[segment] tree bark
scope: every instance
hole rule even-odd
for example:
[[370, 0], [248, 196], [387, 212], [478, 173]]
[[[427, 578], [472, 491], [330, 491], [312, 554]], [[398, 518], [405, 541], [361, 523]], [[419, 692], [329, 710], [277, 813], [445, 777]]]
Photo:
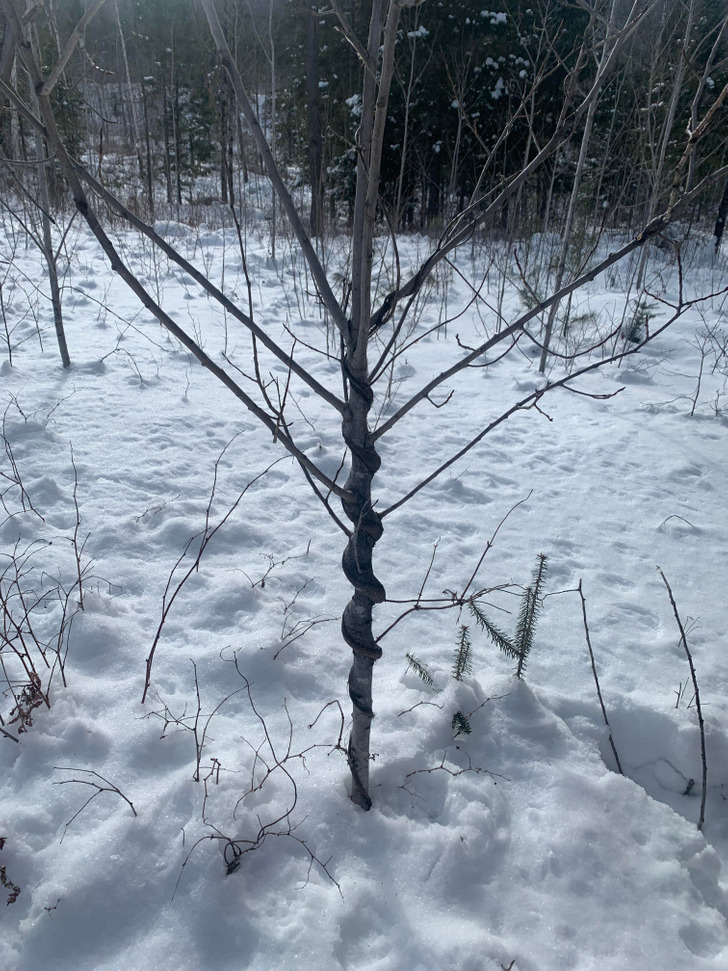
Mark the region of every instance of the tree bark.
[[311, 194], [310, 229], [312, 237], [321, 237], [323, 233], [323, 218], [324, 214], [322, 170], [323, 142], [322, 143], [321, 98], [319, 84], [318, 53], [319, 48], [318, 27], [318, 5], [314, 3], [309, 6], [307, 28], [306, 68], [307, 111], [309, 174]]
[[728, 180], [725, 185], [721, 200], [718, 209], [716, 222], [713, 235], [715, 236], [715, 248], [716, 252], [719, 250], [725, 227], [726, 217], [728, 217]]
[[[652, 184], [645, 222], [649, 223], [657, 213], [662, 198], [663, 184], [663, 177], [668, 149], [680, 98], [683, 93], [682, 85], [688, 60], [688, 52], [695, 14], [695, 0], [690, 0], [687, 17], [678, 60], [672, 72], [674, 80], [666, 115], [662, 126], [658, 143], [659, 151], [652, 175]], [[641, 253], [636, 276], [635, 287], [639, 298], [645, 278], [650, 247], [645, 246]], [[654, 96], [650, 90], [649, 97]]]
[[370, 732], [373, 717], [372, 698], [372, 681], [374, 661], [381, 657], [382, 650], [375, 642], [372, 631], [372, 607], [386, 599], [385, 589], [373, 572], [372, 555], [375, 544], [382, 537], [383, 529], [381, 518], [373, 508], [371, 488], [373, 479], [381, 463], [368, 427], [368, 415], [373, 398], [365, 370], [350, 370], [350, 360], [345, 360], [344, 365], [350, 389], [349, 407], [342, 421], [342, 434], [351, 454], [351, 469], [344, 488], [355, 496], [352, 501], [342, 500], [343, 511], [354, 526], [342, 558], [342, 567], [345, 575], [354, 588], [354, 592], [342, 615], [342, 636], [354, 654], [348, 681], [348, 688], [353, 707], [348, 756], [352, 779], [351, 799], [367, 811], [371, 806], [369, 791]]
[[57, 266], [51, 230], [50, 207], [46, 162], [43, 155], [44, 147], [42, 137], [38, 134], [36, 138], [36, 143], [39, 160], [38, 175], [40, 195], [43, 244], [43, 252], [48, 270], [55, 331], [63, 368], [68, 368], [71, 362], [66, 339], [63, 318], [61, 292], [58, 280]]
[[145, 169], [146, 181], [148, 218], [153, 222], [155, 217], [154, 196], [154, 192], [151, 144], [150, 128], [145, 80], [143, 79], [141, 85], [145, 139], [145, 145], [146, 165]]
[[346, 348], [342, 365], [349, 396], [348, 409], [343, 418], [342, 433], [351, 456], [351, 468], [345, 487], [355, 498], [341, 503], [354, 528], [341, 560], [344, 573], [355, 590], [342, 615], [342, 635], [354, 654], [348, 684], [353, 707], [348, 756], [352, 779], [352, 800], [367, 811], [371, 806], [369, 791], [370, 732], [373, 717], [372, 700], [373, 665], [382, 653], [372, 634], [372, 607], [386, 599], [385, 589], [373, 572], [372, 551], [383, 532], [381, 517], [373, 508], [371, 486], [380, 462], [368, 424], [368, 415], [373, 400], [367, 356], [371, 324], [371, 287], [374, 227], [379, 196], [380, 167], [389, 93], [393, 72], [396, 32], [400, 11], [399, 3], [388, 0], [374, 0], [368, 42], [369, 65], [376, 65], [381, 47], [381, 66], [378, 80], [373, 70], [364, 69], [362, 120], [358, 136], [358, 158], [352, 254], [352, 317], [345, 338]]
[[144, 168], [138, 117], [138, 109], [135, 88], [132, 82], [127, 49], [119, 12], [118, 0], [114, 0], [114, 23], [118, 37], [120, 54], [128, 96], [127, 116], [133, 148], [137, 156], [140, 178], [144, 178]]
[[[38, 181], [42, 234], [42, 250], [48, 271], [55, 332], [63, 367], [68, 368], [71, 363], [65, 333], [62, 309], [61, 289], [59, 285], [55, 252], [52, 237], [47, 162], [48, 154], [44, 140], [40, 132], [35, 132], [35, 145], [38, 164]], [[32, 77], [29, 76], [29, 86], [31, 93], [31, 102], [38, 109], [38, 98], [34, 90]]]

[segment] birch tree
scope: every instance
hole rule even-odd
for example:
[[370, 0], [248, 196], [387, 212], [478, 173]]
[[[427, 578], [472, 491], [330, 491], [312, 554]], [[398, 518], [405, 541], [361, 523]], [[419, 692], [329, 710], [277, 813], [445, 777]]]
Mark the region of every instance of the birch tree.
[[[304, 214], [296, 205], [254, 109], [216, 13], [214, 0], [200, 0], [215, 46], [282, 211], [309, 270], [317, 297], [340, 338], [339, 377], [334, 387], [299, 363], [293, 350], [288, 351], [255, 321], [252, 301], [246, 313], [158, 233], [130, 211], [66, 150], [55, 120], [49, 93], [49, 76], [42, 70], [29, 25], [42, 9], [23, 0], [0, 0], [0, 10], [20, 39], [19, 50], [38, 96], [38, 115], [9, 82], [0, 81], [0, 90], [24, 119], [42, 133], [63, 170], [75, 207], [99, 242], [112, 267], [145, 306], [298, 462], [304, 478], [345, 538], [342, 566], [353, 592], [342, 613], [342, 638], [353, 656], [347, 685], [353, 708], [348, 753], [352, 800], [364, 810], [370, 808], [370, 738], [373, 716], [373, 672], [383, 650], [373, 627], [376, 607], [386, 601], [385, 585], [375, 571], [374, 550], [390, 517], [479, 444], [513, 414], [533, 406], [559, 387], [579, 391], [578, 377], [616, 359], [602, 353], [592, 359], [583, 352], [564, 378], [541, 383], [484, 425], [475, 424], [463, 446], [450, 453], [444, 448], [439, 465], [423, 472], [420, 481], [383, 510], [377, 499], [380, 442], [397, 426], [416, 436], [420, 414], [431, 406], [433, 392], [452, 386], [471, 365], [483, 365], [512, 348], [517, 340], [534, 341], [528, 327], [555, 305], [667, 229], [674, 217], [728, 175], [728, 164], [686, 186], [690, 158], [728, 96], [728, 86], [717, 94], [689, 138], [673, 172], [671, 191], [663, 209], [650, 215], [637, 235], [608, 253], [599, 262], [497, 329], [472, 348], [462, 348], [455, 362], [431, 378], [378, 425], [371, 412], [378, 380], [419, 338], [402, 342], [421, 292], [436, 269], [501, 213], [518, 191], [563, 146], [573, 128], [583, 124], [602, 93], [609, 66], [650, 5], [647, 0], [628, 24], [610, 35], [610, 45], [597, 74], [585, 70], [593, 56], [586, 36], [573, 56], [573, 68], [565, 75], [563, 104], [550, 133], [519, 171], [492, 185], [481, 178], [463, 210], [445, 227], [415, 271], [408, 275], [386, 266], [394, 285], [377, 289], [374, 265], [375, 238], [381, 224], [381, 165], [388, 121], [389, 94], [397, 55], [400, 16], [405, 8], [420, 4], [426, 13], [426, 0], [372, 0], [367, 36], [359, 36], [349, 22], [342, 2], [331, 0], [331, 12], [356, 54], [361, 68], [360, 123], [356, 138], [356, 188], [348, 263], [349, 277], [340, 293], [312, 242]], [[271, 395], [254, 362], [249, 371], [258, 375], [258, 387], [238, 383], [238, 372], [219, 363], [162, 307], [124, 261], [103, 223], [102, 213], [107, 210], [124, 219], [186, 273], [250, 334], [255, 356], [261, 348], [284, 366], [291, 385], [302, 385], [319, 398], [339, 425], [348, 460], [344, 484], [331, 477], [299, 446], [289, 416], [288, 395]], [[686, 309], [682, 300], [669, 319], [626, 353], [634, 353]], [[144, 697], [149, 687], [154, 658], [149, 654]], [[76, 31], [67, 41], [71, 48], [78, 38]]]

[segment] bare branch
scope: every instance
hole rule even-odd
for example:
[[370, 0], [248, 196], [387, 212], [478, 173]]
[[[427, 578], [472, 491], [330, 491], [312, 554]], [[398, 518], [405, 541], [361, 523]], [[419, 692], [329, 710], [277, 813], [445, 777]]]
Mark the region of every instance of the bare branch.
[[[376, 74], [376, 63], [372, 63], [366, 49], [354, 32], [345, 15], [338, 0], [330, 0], [332, 10], [335, 14], [339, 22], [341, 32], [352, 47], [361, 61], [366, 70], [375, 77]], [[324, 14], [328, 11], [320, 11], [319, 14]]]
[[73, 822], [93, 800], [104, 792], [114, 792], [128, 804], [134, 816], [138, 815], [131, 800], [115, 785], [95, 771], [76, 767], [55, 766], [54, 768], [60, 771], [82, 772], [101, 780], [106, 785], [101, 785], [91, 779], [68, 779], [53, 783], [53, 785], [82, 784], [90, 787], [95, 790], [65, 825], [61, 841], [62, 842], [68, 829]]
[[345, 410], [345, 403], [321, 384], [274, 341], [254, 322], [251, 316], [244, 313], [202, 273], [176, 250], [152, 227], [136, 216], [111, 193], [80, 163], [74, 162], [76, 172], [108, 205], [144, 235], [190, 276], [229, 313], [252, 333], [254, 337], [321, 397], [341, 413]]
[[[0, 90], [12, 101], [16, 108], [31, 125], [35, 130], [40, 132], [45, 137], [47, 133], [43, 124], [34, 114], [17, 93], [14, 88], [7, 83], [3, 78], [0, 78]], [[32, 164], [42, 164], [43, 160], [33, 160]]]
[[85, 29], [96, 14], [107, 0], [97, 0], [81, 18], [66, 42], [57, 62], [51, 73], [36, 90], [37, 95], [50, 95], [65, 69], [68, 62], [83, 36]]
[[[715, 295], [712, 294], [692, 301], [681, 301], [675, 307], [675, 312], [664, 324], [647, 336], [645, 340], [631, 348], [620, 351], [608, 357], [594, 362], [553, 382], [548, 382], [542, 387], [535, 390], [514, 404], [494, 420], [468, 443], [418, 484], [403, 497], [380, 514], [383, 518], [404, 504], [466, 454], [493, 430], [518, 411], [538, 406], [540, 400], [546, 393], [565, 386], [577, 378], [639, 352], [643, 347], [661, 334], [691, 307]], [[728, 293], [728, 286], [719, 292]], [[383, 429], [379, 429], [375, 434], [377, 438]], [[416, 399], [421, 400], [422, 395], [418, 395]], [[576, 389], [566, 388], [572, 392]], [[507, 330], [513, 330], [514, 325]], [[441, 382], [435, 381], [435, 386]]]
[[5, 27], [2, 45], [0, 49], [0, 79], [4, 82], [10, 82], [16, 51], [16, 36], [12, 24], [6, 22]]
[[218, 18], [212, 0], [201, 0], [219, 55], [232, 83], [240, 110], [251, 130], [257, 147], [262, 157], [270, 180], [277, 194], [311, 271], [323, 303], [340, 331], [345, 334], [348, 328], [344, 313], [331, 288], [324, 270], [301, 220], [295, 205], [283, 180], [270, 148], [250, 102]]
[[[365, 144], [360, 144], [360, 155], [358, 167], [355, 206], [355, 220], [352, 253], [352, 338], [355, 342], [355, 365], [362, 368], [366, 359], [368, 340], [371, 324], [371, 281], [374, 229], [380, 190], [380, 178], [383, 144], [391, 83], [394, 71], [394, 54], [401, 7], [398, 2], [389, 2], [384, 29], [379, 81], [370, 132], [366, 126], [368, 105], [364, 103], [361, 136]], [[375, 29], [370, 36], [370, 53], [373, 41], [379, 47]], [[373, 14], [371, 24], [375, 25], [376, 18]], [[387, 0], [381, 6], [387, 7]]]
[[[599, 94], [606, 81], [617, 55], [636, 28], [644, 19], [654, 3], [650, 2], [641, 13], [637, 14], [635, 2], [623, 29], [615, 35], [612, 49], [597, 73], [590, 89], [573, 110], [568, 111], [576, 80], [576, 72], [571, 72], [563, 110], [552, 135], [540, 151], [516, 175], [505, 181], [501, 190], [492, 202], [485, 205], [483, 198], [476, 199], [466, 211], [458, 215], [444, 235], [438, 247], [421, 265], [417, 272], [396, 291], [389, 294], [380, 308], [372, 316], [372, 328], [378, 327], [383, 308], [391, 306], [392, 301], [397, 301], [416, 292], [436, 266], [451, 252], [463, 243], [469, 240], [476, 228], [499, 211], [513, 194], [563, 143], [568, 134], [588, 110], [590, 105]], [[577, 70], [583, 66], [585, 60], [583, 47]]]
[[699, 724], [701, 747], [702, 773], [702, 790], [700, 812], [698, 824], [698, 830], [702, 830], [705, 818], [705, 809], [707, 793], [707, 764], [704, 721], [702, 711], [698, 682], [693, 660], [688, 644], [685, 630], [681, 620], [671, 587], [665, 575], [658, 565], [657, 569], [667, 589], [674, 615], [680, 634], [680, 640], [688, 659], [695, 696], [695, 701]]
[[620, 774], [624, 774], [613, 737], [602, 695], [591, 641], [586, 609], [586, 601], [583, 593], [582, 582], [580, 578], [577, 590], [580, 596], [585, 634], [594, 679], [598, 698], [601, 709], [604, 722], [608, 732], [610, 745], [613, 752], [618, 770]]
[[[653, 218], [642, 231], [630, 241], [607, 256], [594, 267], [573, 280], [534, 307], [526, 311], [513, 323], [483, 343], [464, 358], [434, 378], [410, 399], [389, 419], [372, 434], [376, 441], [393, 427], [398, 421], [436, 388], [483, 355], [490, 349], [523, 329], [528, 322], [538, 316], [549, 307], [593, 280], [611, 266], [620, 261], [631, 252], [643, 246], [649, 240], [663, 232], [678, 212], [700, 196], [707, 186], [728, 174], [728, 164], [707, 176], [696, 186], [678, 199], [661, 214]], [[600, 362], [597, 366], [607, 362]]]
[[[240, 503], [246, 493], [255, 483], [269, 472], [281, 459], [277, 460], [248, 482], [224, 515], [214, 527], [210, 527], [210, 516], [216, 489], [219, 463], [231, 443], [229, 442], [224, 448], [215, 463], [212, 488], [206, 512], [204, 529], [190, 538], [169, 574], [163, 597], [161, 618], [146, 662], [146, 676], [141, 702], [145, 702], [150, 687], [152, 667], [157, 646], [160, 640], [167, 617], [174, 603], [190, 576], [199, 569], [199, 565], [206, 548], [215, 535], [228, 520]], [[178, 569], [184, 561], [196, 539], [200, 540], [199, 548], [189, 567], [178, 581], [170, 596], [170, 591]]]
[[[299, 462], [305, 466], [311, 474], [335, 494], [343, 499], [349, 494], [325, 475], [295, 444], [288, 435], [280, 431], [278, 421], [269, 415], [231, 378], [229, 374], [211, 359], [202, 349], [159, 305], [122, 260], [91, 206], [78, 177], [73, 161], [68, 154], [58, 131], [48, 96], [43, 94], [38, 99], [46, 130], [46, 136], [58, 159], [70, 184], [76, 207], [101, 245], [114, 270], [162, 325], [168, 330], [255, 415]], [[35, 84], [40, 80], [40, 71], [32, 46], [21, 47], [23, 60]], [[15, 16], [10, 0], [2, 0], [4, 6]]]

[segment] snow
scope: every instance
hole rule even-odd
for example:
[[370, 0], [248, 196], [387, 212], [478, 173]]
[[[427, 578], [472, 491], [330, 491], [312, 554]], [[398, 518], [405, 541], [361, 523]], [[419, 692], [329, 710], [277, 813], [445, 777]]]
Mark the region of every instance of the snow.
[[[386, 519], [374, 562], [392, 602], [377, 610], [377, 630], [387, 629], [419, 590], [438, 543], [424, 595], [463, 589], [495, 529], [511, 509], [478, 573], [477, 586], [489, 588], [487, 612], [509, 631], [538, 552], [548, 555], [547, 599], [523, 683], [512, 678], [513, 664], [473, 628], [474, 671], [459, 683], [449, 676], [459, 619], [453, 610], [413, 612], [387, 634], [376, 670], [371, 813], [355, 810], [348, 798], [341, 738], [349, 657], [337, 629], [348, 591], [339, 566], [343, 536], [268, 433], [134, 302], [83, 228], [68, 235], [64, 306], [73, 367], [64, 373], [55, 350], [42, 266], [34, 251], [2, 242], [15, 261], [4, 269], [3, 297], [13, 348], [11, 367], [3, 344], [0, 389], [8, 451], [0, 468], [8, 517], [0, 528], [2, 553], [44, 541], [26, 567], [26, 587], [39, 593], [75, 582], [76, 476], [85, 600], [68, 633], [65, 676], [53, 673], [50, 708], [37, 707], [18, 742], [0, 737], [0, 863], [21, 894], [3, 912], [0, 964], [6, 971], [157, 969], [496, 969], [531, 971], [728, 967], [726, 892], [728, 744], [724, 606], [728, 541], [726, 420], [721, 409], [724, 375], [706, 366], [694, 416], [690, 416], [701, 363], [695, 334], [728, 326], [723, 296], [698, 304], [644, 351], [574, 383], [599, 398], [556, 391], [495, 429], [476, 449]], [[379, 442], [383, 462], [376, 493], [385, 510], [527, 390], [539, 386], [534, 355], [517, 351], [490, 368], [465, 371], [446, 406], [421, 405]], [[289, 325], [300, 338], [300, 361], [338, 393], [337, 366], [309, 348], [326, 346], [327, 333], [295, 257], [282, 243], [274, 263], [263, 240], [250, 236], [247, 257], [259, 322], [290, 347]], [[215, 359], [247, 366], [247, 336], [176, 270], [131, 234], [120, 234], [120, 247], [164, 303]], [[374, 407], [382, 419], [449, 362], [493, 324], [496, 282], [482, 305], [404, 352]], [[234, 234], [220, 229], [193, 230], [177, 221], [159, 228], [248, 308]], [[294, 434], [312, 459], [334, 476], [342, 458], [337, 416], [295, 381]], [[248, 483], [264, 471], [214, 537], [169, 610], [155, 653], [150, 694], [142, 706], [145, 664], [159, 626], [167, 580], [191, 537], [222, 519]], [[705, 828], [697, 831], [701, 789], [700, 737], [688, 667], [658, 564], [670, 580], [694, 656], [706, 722], [709, 773]], [[691, 295], [725, 286], [725, 260], [697, 247], [683, 270]], [[619, 320], [626, 272], [592, 284], [577, 310]], [[581, 578], [605, 706], [625, 775], [618, 775], [596, 696], [576, 588]], [[667, 254], [654, 253], [651, 284], [674, 299], [677, 276]], [[50, 594], [35, 616], [40, 638], [58, 631], [61, 605]], [[465, 310], [469, 295], [458, 275], [446, 279], [449, 314]], [[399, 241], [403, 266], [414, 265], [427, 241], [413, 237]], [[443, 288], [423, 303], [423, 329], [443, 311]], [[427, 688], [407, 665], [407, 652], [425, 664], [440, 691]], [[263, 826], [269, 832], [261, 846], [235, 860], [230, 840], [255, 842]], [[199, 536], [174, 575], [167, 600], [199, 549]], [[453, 737], [454, 712], [468, 712], [472, 733]], [[463, 251], [458, 268], [465, 273], [488, 262]], [[509, 286], [502, 310], [512, 320], [520, 298]], [[285, 368], [266, 357], [262, 372], [285, 381]], [[13, 701], [6, 689], [1, 708], [7, 732]], [[10, 479], [12, 453], [25, 493]]]

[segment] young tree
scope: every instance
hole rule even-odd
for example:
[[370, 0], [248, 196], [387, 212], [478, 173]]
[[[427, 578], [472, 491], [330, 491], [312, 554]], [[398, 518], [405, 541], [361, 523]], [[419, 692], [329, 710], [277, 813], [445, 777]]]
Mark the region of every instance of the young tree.
[[[25, 220], [16, 209], [9, 207], [11, 213], [25, 228], [29, 238], [33, 241], [42, 255], [46, 265], [50, 290], [55, 332], [63, 367], [68, 368], [71, 362], [66, 338], [63, 315], [61, 289], [58, 273], [58, 252], [53, 238], [51, 208], [51, 196], [49, 188], [49, 174], [50, 162], [42, 131], [37, 129], [33, 133], [35, 158], [22, 160], [33, 165], [36, 180], [32, 190], [38, 194], [27, 209]], [[4, 65], [0, 65], [0, 75], [7, 83], [16, 71], [16, 53], [17, 35], [10, 25], [4, 34], [2, 58]], [[28, 101], [33, 108], [37, 108], [37, 100], [31, 81], [28, 86]], [[49, 94], [62, 76], [59, 72], [49, 79]], [[34, 35], [33, 40], [38, 46], [38, 38]]]
[[309, 180], [311, 197], [310, 218], [310, 230], [312, 236], [319, 237], [323, 235], [324, 219], [323, 174], [323, 148], [322, 111], [319, 82], [319, 61], [318, 57], [319, 45], [319, 16], [317, 4], [307, 3], [306, 56], [306, 82]]
[[[598, 100], [594, 99], [588, 107], [564, 224], [561, 234], [561, 247], [553, 285], [555, 290], [561, 290], [566, 270], [567, 260], [572, 241], [572, 234], [586, 158], [595, 119]], [[609, 66], [612, 47], [626, 27], [631, 27], [635, 20], [639, 18], [639, 4], [638, 0], [633, 4], [628, 14], [624, 25], [617, 25], [616, 20], [617, 7], [616, 0], [612, 0], [605, 28], [605, 34], [600, 43], [593, 42], [594, 49], [601, 48], [596, 74], [599, 79]], [[551, 338], [559, 305], [558, 301], [554, 301], [549, 310], [544, 336], [539, 366], [540, 374], [545, 372]]]
[[[361, 64], [360, 116], [356, 142], [356, 184], [349, 258], [350, 277], [339, 300], [256, 115], [212, 1], [201, 0], [213, 40], [286, 219], [309, 268], [318, 297], [339, 335], [342, 394], [331, 389], [258, 325], [251, 312], [246, 314], [165, 240], [131, 212], [67, 152], [57, 126], [44, 75], [19, 0], [0, 0], [0, 8], [22, 41], [20, 51], [37, 93], [41, 118], [37, 118], [16, 89], [2, 81], [2, 90], [28, 122], [40, 129], [63, 168], [76, 207], [100, 243], [113, 268], [152, 313], [200, 362], [237, 397], [297, 460], [306, 479], [346, 538], [341, 566], [354, 591], [342, 614], [342, 635], [353, 655], [348, 685], [353, 707], [349, 754], [353, 801], [364, 809], [370, 808], [369, 780], [373, 669], [382, 652], [372, 627], [373, 609], [386, 600], [385, 588], [374, 570], [373, 551], [383, 532], [385, 519], [471, 450], [510, 415], [535, 404], [556, 387], [570, 387], [578, 376], [616, 359], [603, 354], [576, 366], [559, 379], [541, 384], [484, 426], [473, 429], [470, 439], [385, 510], [378, 507], [374, 487], [381, 461], [377, 445], [389, 432], [431, 400], [432, 393], [455, 380], [467, 368], [507, 352], [518, 339], [532, 340], [527, 327], [548, 309], [665, 230], [675, 216], [728, 174], [728, 165], [721, 166], [689, 188], [684, 187], [690, 157], [728, 97], [728, 86], [715, 95], [673, 170], [672, 190], [662, 212], [654, 213], [636, 236], [602, 258], [600, 262], [491, 334], [426, 383], [377, 427], [370, 417], [376, 385], [396, 359], [424, 335], [416, 335], [408, 345], [400, 340], [429, 277], [463, 244], [498, 217], [525, 182], [565, 145], [571, 131], [586, 120], [592, 104], [601, 96], [608, 71], [589, 72], [591, 32], [576, 49], [564, 81], [563, 101], [548, 136], [540, 140], [523, 166], [491, 186], [478, 178], [466, 206], [446, 227], [416, 271], [410, 275], [392, 274], [396, 284], [375, 302], [374, 250], [382, 199], [381, 173], [402, 12], [424, 0], [372, 0], [366, 39], [358, 35], [347, 17], [342, 3], [332, 0], [332, 12]], [[168, 315], [124, 262], [98, 217], [94, 197], [125, 219], [185, 271], [249, 331], [255, 352], [253, 372], [259, 375], [257, 352], [259, 345], [285, 366], [290, 383], [302, 382], [324, 402], [341, 422], [341, 436], [350, 457], [345, 485], [330, 477], [298, 446], [287, 413], [287, 393], [274, 397], [259, 376], [257, 390], [247, 391]], [[628, 38], [638, 18], [610, 36], [608, 63]], [[328, 501], [331, 494], [341, 501], [346, 523]], [[681, 299], [671, 319], [681, 315], [687, 304]], [[147, 688], [153, 663], [151, 654], [147, 663]], [[670, 320], [643, 340], [654, 339]]]

